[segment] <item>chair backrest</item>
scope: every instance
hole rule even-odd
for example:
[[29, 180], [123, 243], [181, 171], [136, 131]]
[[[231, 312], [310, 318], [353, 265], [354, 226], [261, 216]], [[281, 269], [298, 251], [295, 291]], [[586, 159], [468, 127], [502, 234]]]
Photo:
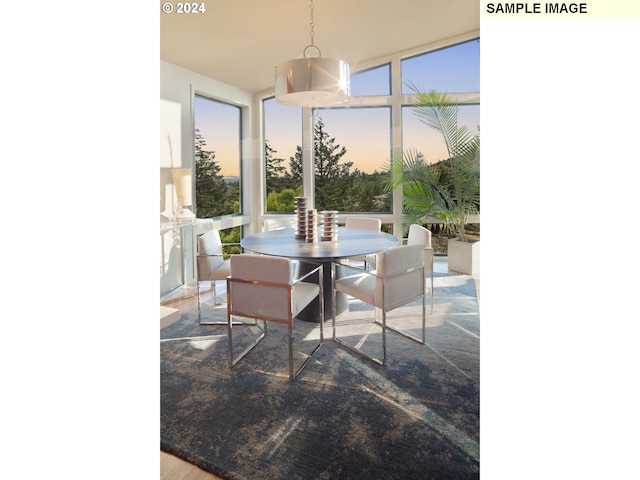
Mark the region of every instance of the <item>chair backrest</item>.
[[224, 259], [221, 254], [223, 253], [220, 235], [218, 230], [213, 229], [198, 237], [198, 255], [218, 255], [206, 257], [198, 256], [197, 260], [198, 266], [198, 278], [201, 280], [207, 280], [211, 274], [216, 270], [224, 263]]
[[[377, 277], [374, 296], [377, 305], [386, 308], [391, 308], [396, 305], [401, 305], [408, 299], [416, 298], [424, 294], [424, 275], [422, 255], [423, 251], [421, 244], [395, 246], [377, 254]], [[384, 297], [384, 305], [381, 303]]]
[[407, 244], [418, 244], [424, 247], [431, 247], [431, 232], [426, 228], [417, 224], [411, 224], [409, 230], [407, 241]]
[[263, 223], [263, 230], [266, 231], [279, 230], [296, 227], [296, 219], [291, 217], [284, 218], [273, 218], [265, 219]]
[[431, 232], [426, 228], [417, 224], [411, 224], [409, 230], [407, 241], [407, 245], [415, 244], [420, 245], [423, 247], [423, 262], [429, 271], [433, 252], [429, 250], [424, 250], [426, 248], [431, 248]]
[[[289, 288], [278, 287], [264, 283], [290, 284], [293, 280], [291, 261], [287, 258], [262, 255], [238, 255], [230, 257], [230, 266], [231, 272], [229, 280], [229, 288], [230, 302], [229, 307], [233, 313], [251, 315], [262, 318], [266, 317], [270, 319], [288, 320], [289, 310], [291, 306], [289, 299]], [[236, 280], [254, 281], [263, 283], [244, 283]]]
[[381, 220], [379, 219], [364, 217], [348, 217], [345, 222], [345, 228], [358, 228], [374, 230], [381, 231]]

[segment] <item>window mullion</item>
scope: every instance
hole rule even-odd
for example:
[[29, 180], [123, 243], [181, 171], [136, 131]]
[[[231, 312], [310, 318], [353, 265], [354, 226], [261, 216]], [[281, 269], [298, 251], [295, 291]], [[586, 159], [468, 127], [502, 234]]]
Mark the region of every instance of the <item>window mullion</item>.
[[311, 199], [310, 205], [315, 209], [315, 176], [314, 155], [313, 112], [313, 108], [304, 107], [302, 110], [302, 166], [303, 188], [303, 194]]

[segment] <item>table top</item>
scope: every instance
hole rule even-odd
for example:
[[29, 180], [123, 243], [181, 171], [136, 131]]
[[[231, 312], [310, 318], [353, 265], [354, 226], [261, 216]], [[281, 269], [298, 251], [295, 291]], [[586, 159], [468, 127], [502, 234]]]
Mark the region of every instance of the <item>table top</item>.
[[[268, 255], [280, 256], [303, 260], [322, 260], [327, 261], [356, 256], [367, 255], [385, 250], [398, 244], [398, 238], [388, 233], [365, 229], [349, 228], [337, 228], [337, 239], [333, 241], [317, 241], [313, 243], [308, 243], [302, 239], [295, 239], [295, 229], [285, 229], [262, 232], [244, 237], [240, 242], [242, 247], [253, 252]], [[318, 239], [323, 229], [319, 228]]]

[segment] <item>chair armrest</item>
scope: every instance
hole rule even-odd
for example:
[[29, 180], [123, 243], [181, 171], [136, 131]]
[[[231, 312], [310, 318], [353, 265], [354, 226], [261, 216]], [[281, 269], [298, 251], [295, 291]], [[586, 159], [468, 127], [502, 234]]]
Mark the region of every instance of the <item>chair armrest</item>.
[[199, 253], [195, 256], [200, 257], [220, 257], [218, 256], [228, 257], [238, 255], [247, 255], [243, 253], [227, 253], [207, 254], [201, 254]]
[[[348, 269], [357, 271], [368, 275], [373, 277], [377, 277], [381, 278], [382, 276], [378, 275], [377, 271], [371, 271], [361, 268], [339, 262], [332, 262], [332, 266], [339, 266], [344, 267]], [[387, 277], [393, 277], [401, 274], [408, 273], [414, 270], [420, 269], [420, 268], [424, 269], [424, 265], [422, 264], [417, 265], [401, 269], [397, 271], [389, 272], [383, 276]]]
[[283, 283], [272, 281], [266, 281], [250, 279], [238, 278], [240, 277], [235, 278], [230, 276], [227, 279], [228, 283], [231, 282], [246, 283], [283, 288], [291, 287], [301, 282], [306, 278], [311, 275], [322, 270], [322, 265], [318, 265], [318, 266], [303, 276], [299, 278], [294, 279], [291, 283]]
[[344, 267], [344, 268], [352, 270], [372, 276], [379, 276], [375, 273], [375, 271], [366, 270], [363, 268], [339, 262], [334, 261], [333, 263], [332, 261], [332, 269], [336, 266]]
[[[294, 280], [290, 285], [294, 285], [302, 281], [311, 275], [322, 270], [322, 266], [321, 264], [317, 264], [318, 266], [314, 268], [310, 271], [302, 276], [295, 279]], [[312, 262], [307, 262], [310, 263]]]

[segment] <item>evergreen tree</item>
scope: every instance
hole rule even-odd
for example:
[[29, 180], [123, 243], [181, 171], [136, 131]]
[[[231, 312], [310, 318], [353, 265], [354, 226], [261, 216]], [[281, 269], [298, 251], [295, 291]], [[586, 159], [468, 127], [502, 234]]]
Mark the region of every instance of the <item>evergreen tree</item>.
[[[286, 189], [296, 189], [301, 183], [301, 177], [296, 178], [289, 174], [286, 167], [283, 164], [286, 159], [274, 157], [277, 151], [271, 147], [268, 141], [265, 142], [265, 169], [267, 194], [274, 192], [280, 192]], [[271, 211], [269, 208], [267, 211]]]
[[[314, 153], [316, 208], [320, 210], [336, 209], [345, 211], [344, 195], [351, 187], [350, 169], [354, 162], [339, 163], [347, 151], [345, 147], [336, 144], [335, 137], [330, 137], [325, 130], [325, 125], [321, 117], [314, 125]], [[301, 182], [302, 178], [302, 148], [297, 145], [295, 157], [290, 157], [290, 168], [291, 176]]]
[[219, 173], [221, 168], [215, 160], [215, 152], [204, 149], [206, 142], [197, 128], [195, 131], [195, 163], [196, 185], [196, 216], [199, 218], [206, 218], [234, 212], [227, 212], [225, 199], [227, 195], [227, 185], [223, 178]]
[[296, 148], [296, 152], [294, 157], [290, 157], [289, 166], [289, 175], [293, 181], [298, 183], [298, 184], [302, 183], [302, 148], [298, 145]]
[[[272, 148], [267, 140], [265, 143], [265, 165], [267, 185], [270, 187], [278, 182], [277, 180], [285, 176], [287, 172], [285, 167], [281, 164], [284, 162], [284, 158], [276, 158], [275, 155], [278, 152]], [[273, 189], [269, 188], [270, 192]]]
[[344, 200], [345, 192], [351, 191], [352, 183], [350, 172], [353, 162], [340, 163], [341, 159], [347, 152], [346, 147], [335, 144], [335, 137], [331, 137], [324, 129], [324, 123], [320, 117], [314, 126], [315, 174], [316, 206], [319, 210], [332, 209], [346, 211]]

